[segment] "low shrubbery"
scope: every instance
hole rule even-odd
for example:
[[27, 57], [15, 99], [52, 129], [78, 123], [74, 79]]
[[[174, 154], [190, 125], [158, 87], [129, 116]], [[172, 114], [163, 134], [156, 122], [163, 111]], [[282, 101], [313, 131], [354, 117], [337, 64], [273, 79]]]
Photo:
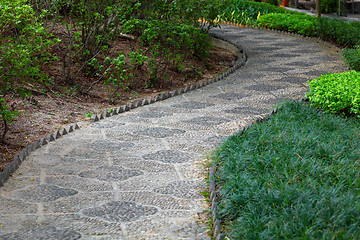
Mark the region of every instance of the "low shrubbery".
[[[203, 59], [208, 53], [210, 46], [208, 35], [206, 30], [195, 26], [174, 21], [153, 20], [151, 21], [146, 21], [146, 26], [140, 32], [136, 25], [132, 28], [127, 27], [127, 31], [139, 31], [140, 42], [144, 48], [151, 52], [154, 57], [160, 60], [156, 62], [150, 62], [150, 69], [151, 67], [150, 77], [147, 83], [147, 86], [152, 86], [157, 84], [158, 79], [163, 79], [164, 74], [167, 67], [171, 66], [174, 68], [180, 69], [185, 59], [192, 57]], [[137, 20], [143, 22], [145, 21]]]
[[317, 25], [317, 36], [322, 39], [328, 41], [336, 43], [340, 45], [345, 46], [352, 47], [360, 43], [360, 22], [345, 22], [341, 20], [326, 18], [319, 18]]
[[360, 117], [360, 73], [355, 71], [348, 72], [331, 74], [324, 75], [314, 80], [310, 81], [310, 92], [306, 95], [315, 106], [323, 109], [332, 113], [344, 114], [349, 115], [355, 115]]
[[306, 36], [315, 36], [316, 32], [316, 19], [311, 16], [304, 14], [300, 14], [296, 15], [289, 13], [272, 13], [264, 15], [260, 15], [256, 23], [257, 26], [284, 31], [300, 34]]
[[360, 71], [360, 46], [358, 45], [351, 49], [352, 48], [347, 48], [343, 49], [342, 53], [345, 61], [348, 66], [352, 69], [358, 71]]
[[246, 25], [253, 25], [256, 23], [258, 16], [259, 16], [271, 13], [293, 13], [295, 12], [266, 3], [254, 2], [250, 1], [238, 0], [233, 0], [228, 4], [224, 5], [223, 10], [222, 8], [222, 13], [219, 17], [221, 20], [240, 23]]
[[318, 110], [303, 103], [296, 102], [285, 104], [270, 120], [255, 125], [240, 135], [234, 135], [221, 145], [214, 160], [218, 163], [217, 180], [220, 192], [220, 217], [228, 224], [224, 226], [230, 239], [360, 239], [359, 185], [359, 164], [360, 124], [357, 119], [347, 119]]

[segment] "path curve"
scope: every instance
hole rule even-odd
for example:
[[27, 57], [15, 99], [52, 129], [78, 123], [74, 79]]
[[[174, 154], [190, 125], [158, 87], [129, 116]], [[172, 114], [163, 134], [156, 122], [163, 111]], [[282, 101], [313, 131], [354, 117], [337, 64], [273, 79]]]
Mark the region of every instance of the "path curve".
[[246, 29], [225, 25], [220, 29], [213, 29], [213, 33], [229, 41], [243, 46], [248, 55], [248, 61], [244, 66], [223, 80], [193, 91], [94, 123], [85, 128], [67, 135], [33, 152], [0, 190], [0, 239], [180, 239], [209, 239], [206, 226], [201, 223], [208, 207], [200, 193], [205, 190], [206, 158], [221, 139], [233, 133], [257, 116], [265, 113], [284, 98], [302, 98], [308, 90], [307, 81], [328, 72], [339, 72], [345, 70], [340, 59], [340, 54], [336, 49], [297, 37], [262, 30]]

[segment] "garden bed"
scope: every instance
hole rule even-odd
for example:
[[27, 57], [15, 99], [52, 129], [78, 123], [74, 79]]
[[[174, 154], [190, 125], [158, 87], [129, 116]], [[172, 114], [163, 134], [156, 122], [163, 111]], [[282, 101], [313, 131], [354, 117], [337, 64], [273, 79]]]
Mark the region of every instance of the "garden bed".
[[215, 160], [218, 167], [216, 177], [217, 186], [220, 193], [220, 217], [225, 223], [222, 227], [230, 239], [360, 239], [360, 223], [359, 166], [360, 152], [358, 147], [360, 143], [360, 124], [357, 118], [345, 118], [315, 109], [308, 103], [291, 102], [285, 103], [271, 119], [254, 125], [241, 135], [235, 134], [222, 144], [216, 154]]

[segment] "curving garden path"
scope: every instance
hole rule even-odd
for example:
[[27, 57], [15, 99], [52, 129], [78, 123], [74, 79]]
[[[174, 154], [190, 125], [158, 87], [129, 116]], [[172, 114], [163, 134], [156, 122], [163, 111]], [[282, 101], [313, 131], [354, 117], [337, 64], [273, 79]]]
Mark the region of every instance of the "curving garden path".
[[201, 88], [94, 123], [87, 127], [69, 134], [32, 152], [0, 190], [0, 239], [183, 239], [210, 239], [206, 225], [201, 222], [205, 217], [208, 206], [200, 193], [206, 189], [207, 158], [215, 146], [225, 137], [233, 133], [257, 116], [265, 113], [280, 101], [287, 98], [302, 98], [308, 90], [308, 80], [329, 72], [339, 72], [344, 70], [339, 53], [336, 49], [303, 38], [261, 30], [247, 29], [224, 25], [220, 28], [211, 31], [231, 42], [242, 45], [249, 57], [246, 65], [220, 81]]

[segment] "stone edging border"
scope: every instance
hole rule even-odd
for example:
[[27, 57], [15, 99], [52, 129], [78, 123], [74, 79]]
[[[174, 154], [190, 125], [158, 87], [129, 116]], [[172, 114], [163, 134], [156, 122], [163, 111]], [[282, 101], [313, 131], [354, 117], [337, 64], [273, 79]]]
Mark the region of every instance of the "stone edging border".
[[[221, 225], [222, 221], [219, 217], [218, 209], [218, 205], [219, 195], [217, 191], [215, 179], [215, 175], [217, 163], [213, 162], [210, 167], [209, 174], [209, 191], [210, 195], [211, 213], [213, 220], [213, 234], [214, 240], [224, 240], [226, 236], [225, 234], [221, 232]], [[274, 107], [272, 110], [265, 114], [265, 116], [256, 118], [256, 119], [242, 127], [240, 129], [235, 135], [242, 135], [244, 132], [255, 124], [268, 120], [274, 115], [276, 114], [278, 110], [282, 108], [282, 105], [277, 106], [279, 107]], [[308, 98], [305, 97], [297, 101], [301, 102], [309, 102]]]
[[62, 136], [72, 132], [76, 130], [80, 129], [77, 123], [72, 124], [74, 125], [70, 125], [54, 132], [53, 134], [48, 134], [47, 137], [41, 139], [32, 143], [25, 147], [18, 153], [14, 156], [11, 162], [7, 164], [2, 172], [0, 172], [0, 187], [3, 186], [6, 181], [25, 159], [31, 152], [47, 144], [52, 141], [54, 141]]
[[[225, 72], [218, 76], [204, 82], [199, 83], [195, 85], [188, 85], [182, 88], [160, 93], [153, 98], [149, 99], [138, 100], [118, 107], [114, 109], [105, 110], [103, 114], [94, 114], [91, 118], [92, 122], [95, 122], [105, 118], [125, 112], [135, 108], [150, 104], [159, 101], [190, 91], [200, 88], [223, 79], [244, 65], [247, 59], [246, 55], [241, 46], [238, 46], [225, 40], [214, 34], [210, 34], [215, 38], [219, 39], [224, 42], [224, 45], [229, 44], [236, 47], [238, 50], [238, 59], [234, 65]], [[45, 145], [49, 142], [54, 141], [62, 136], [74, 131], [75, 130], [80, 129], [79, 125], [76, 123], [56, 131], [52, 134], [47, 135], [47, 137], [41, 139], [30, 144], [24, 148], [14, 156], [11, 162], [6, 165], [2, 172], [0, 172], [0, 187], [4, 185], [4, 184], [9, 178], [16, 170], [19, 166], [31, 152]]]

